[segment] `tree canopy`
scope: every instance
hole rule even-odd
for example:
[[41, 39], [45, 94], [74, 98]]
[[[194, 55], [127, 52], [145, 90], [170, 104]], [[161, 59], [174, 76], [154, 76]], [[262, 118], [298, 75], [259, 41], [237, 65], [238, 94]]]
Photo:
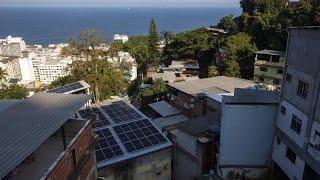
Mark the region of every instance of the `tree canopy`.
[[159, 42], [159, 37], [156, 24], [153, 18], [150, 23], [149, 32], [148, 40], [149, 56], [153, 67], [157, 67], [158, 63], [157, 57], [159, 56], [159, 52], [158, 48]]
[[27, 97], [28, 93], [27, 89], [25, 87], [17, 85], [18, 84], [14, 84], [9, 86], [3, 85], [1, 85], [0, 92], [0, 99], [23, 99]]

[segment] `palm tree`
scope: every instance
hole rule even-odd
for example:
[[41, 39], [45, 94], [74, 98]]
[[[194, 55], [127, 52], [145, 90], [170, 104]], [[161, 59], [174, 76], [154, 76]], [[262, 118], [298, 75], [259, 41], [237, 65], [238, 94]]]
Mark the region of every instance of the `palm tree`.
[[5, 70], [3, 70], [0, 66], [0, 81], [5, 80], [6, 80], [7, 72], [6, 74]]

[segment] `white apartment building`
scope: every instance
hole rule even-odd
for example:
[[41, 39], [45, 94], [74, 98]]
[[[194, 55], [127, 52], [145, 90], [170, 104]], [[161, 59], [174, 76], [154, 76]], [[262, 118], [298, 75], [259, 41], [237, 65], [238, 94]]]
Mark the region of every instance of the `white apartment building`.
[[129, 39], [128, 35], [115, 34], [113, 40], [115, 42], [120, 42], [124, 43], [128, 41]]
[[68, 76], [69, 72], [67, 69], [67, 66], [72, 63], [72, 60], [66, 59], [62, 59], [64, 60], [48, 60], [44, 63], [39, 65], [38, 68], [39, 68], [39, 72], [40, 82], [43, 84], [50, 84], [54, 81], [60, 77]]
[[319, 98], [320, 90], [320, 60], [319, 62], [320, 53], [319, 49], [320, 45], [320, 27], [295, 27], [288, 30], [289, 35], [287, 48], [286, 63], [280, 100], [277, 113], [276, 122], [276, 135], [274, 142], [272, 157], [277, 176], [286, 176], [290, 179], [295, 180], [307, 179], [306, 180], [320, 179], [320, 102]]
[[15, 57], [0, 57], [0, 67], [5, 70], [7, 74], [7, 78], [8, 80], [14, 78], [21, 78], [20, 67], [19, 63], [19, 59]]

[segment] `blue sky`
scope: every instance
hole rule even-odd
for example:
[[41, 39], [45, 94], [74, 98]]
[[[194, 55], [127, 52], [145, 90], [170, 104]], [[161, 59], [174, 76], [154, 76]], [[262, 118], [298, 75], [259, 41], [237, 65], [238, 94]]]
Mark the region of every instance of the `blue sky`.
[[127, 7], [136, 6], [169, 6], [167, 7], [174, 6], [205, 6], [228, 7], [239, 7], [239, 0], [0, 0], [0, 6], [123, 6]]

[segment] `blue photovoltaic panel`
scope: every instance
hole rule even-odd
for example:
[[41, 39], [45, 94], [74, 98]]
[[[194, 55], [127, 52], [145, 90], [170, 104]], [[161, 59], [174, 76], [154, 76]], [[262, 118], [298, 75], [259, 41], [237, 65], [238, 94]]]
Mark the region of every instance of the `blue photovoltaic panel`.
[[142, 118], [142, 116], [127, 104], [121, 101], [117, 101], [119, 102], [115, 102], [109, 105], [103, 106], [100, 108], [102, 109], [110, 116], [115, 123], [125, 122], [128, 121], [140, 119]]
[[98, 162], [110, 159], [123, 155], [123, 152], [117, 142], [108, 128], [105, 129], [94, 131], [94, 135], [95, 134], [99, 136], [99, 140], [95, 147], [97, 162]]
[[82, 118], [90, 120], [94, 121], [93, 122], [94, 129], [95, 128], [103, 127], [111, 124], [109, 122], [107, 119], [102, 113], [99, 109], [100, 108], [93, 108], [91, 109], [87, 109], [79, 111], [79, 115], [80, 114]]
[[126, 149], [129, 153], [141, 150], [147, 148], [151, 147], [167, 142], [167, 139], [159, 132], [157, 128], [154, 127], [149, 120], [145, 119], [144, 120], [140, 120], [132, 122], [125, 124], [114, 126], [113, 128], [119, 138]]
[[53, 93], [64, 93], [72, 91], [83, 88], [84, 86], [79, 82], [78, 82], [68, 85], [60, 87], [55, 89], [49, 90], [46, 92]]

